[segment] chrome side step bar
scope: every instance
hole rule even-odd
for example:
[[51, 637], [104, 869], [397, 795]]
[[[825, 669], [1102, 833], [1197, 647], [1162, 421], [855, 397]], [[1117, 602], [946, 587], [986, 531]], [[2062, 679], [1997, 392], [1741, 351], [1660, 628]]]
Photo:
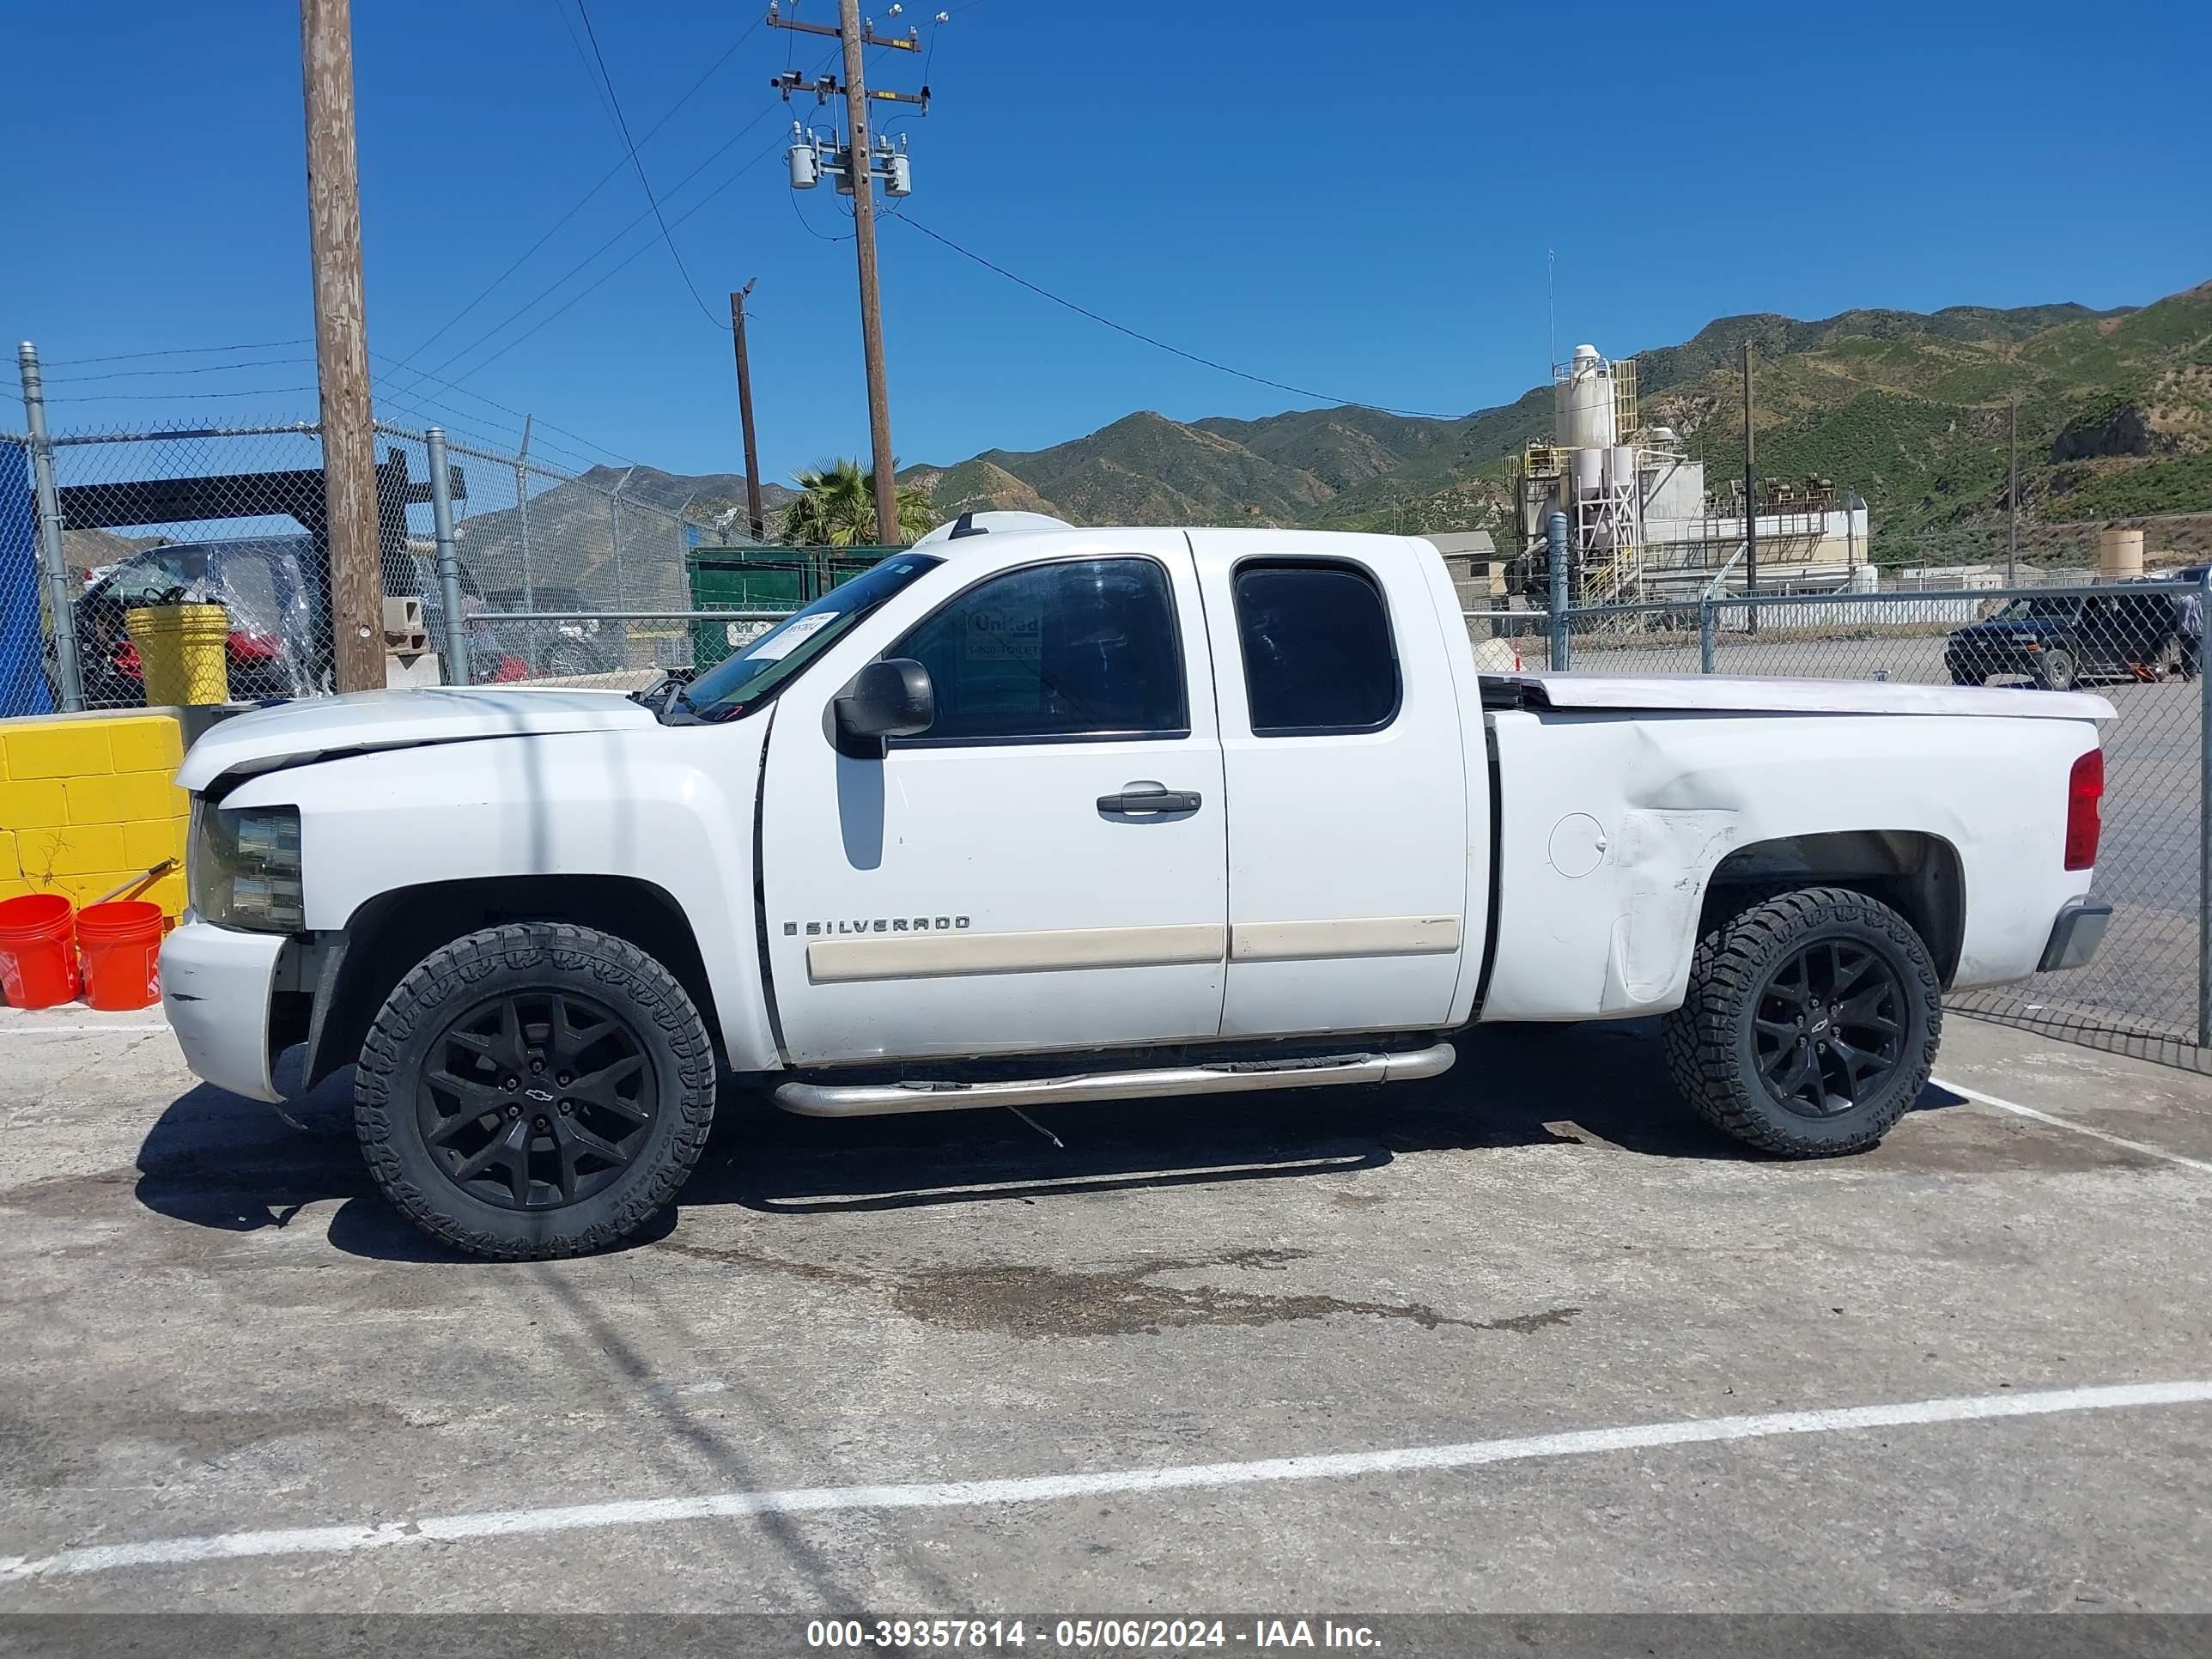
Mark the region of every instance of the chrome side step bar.
[[1450, 1043], [1440, 1042], [1423, 1049], [1388, 1054], [1354, 1054], [1278, 1061], [1221, 1062], [1207, 1066], [1070, 1075], [1036, 1079], [974, 1083], [915, 1082], [844, 1085], [794, 1081], [781, 1083], [772, 1092], [776, 1104], [791, 1113], [814, 1117], [847, 1117], [1003, 1107], [1018, 1107], [1411, 1080], [1438, 1075], [1449, 1068], [1457, 1056]]

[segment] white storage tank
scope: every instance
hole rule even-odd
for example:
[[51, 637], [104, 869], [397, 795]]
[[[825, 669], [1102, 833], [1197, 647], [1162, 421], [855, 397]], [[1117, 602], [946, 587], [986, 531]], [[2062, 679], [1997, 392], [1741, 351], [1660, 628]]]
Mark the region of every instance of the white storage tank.
[[1577, 345], [1565, 380], [1560, 382], [1557, 398], [1556, 441], [1572, 449], [1606, 449], [1613, 447], [1617, 434], [1613, 385], [1610, 368], [1591, 344]]
[[1607, 450], [1596, 447], [1582, 447], [1573, 451], [1571, 466], [1573, 487], [1577, 499], [1602, 492]]
[[2143, 532], [2139, 529], [2107, 528], [2098, 532], [2098, 574], [2100, 580], [2121, 580], [2141, 577], [2143, 570]]
[[1617, 445], [1607, 450], [1607, 482], [1616, 491], [1626, 491], [1633, 495], [1638, 485], [1637, 455], [1635, 449], [1631, 446]]

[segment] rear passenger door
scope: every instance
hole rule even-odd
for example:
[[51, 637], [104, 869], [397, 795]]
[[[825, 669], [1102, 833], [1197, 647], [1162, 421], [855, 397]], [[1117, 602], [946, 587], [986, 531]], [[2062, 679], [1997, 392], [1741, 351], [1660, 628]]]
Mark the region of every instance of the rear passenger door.
[[1385, 538], [1324, 538], [1192, 532], [1212, 634], [1228, 802], [1230, 955], [1222, 1035], [1431, 1029], [1448, 1023], [1469, 940], [1479, 948], [1486, 891], [1468, 894], [1470, 805], [1460, 703], [1435, 599], [1412, 544]]

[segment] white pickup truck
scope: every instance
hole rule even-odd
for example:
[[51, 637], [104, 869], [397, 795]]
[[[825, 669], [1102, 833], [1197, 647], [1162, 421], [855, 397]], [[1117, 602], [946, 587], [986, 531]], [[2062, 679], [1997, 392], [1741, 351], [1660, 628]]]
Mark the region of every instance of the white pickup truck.
[[965, 533], [891, 556], [696, 678], [635, 693], [493, 688], [371, 693], [245, 714], [202, 736], [179, 775], [193, 796], [190, 914], [162, 952], [166, 1010], [195, 1073], [236, 1093], [275, 1102], [277, 1053], [304, 1042], [307, 1084], [356, 1063], [356, 1127], [374, 1179], [415, 1223], [463, 1249], [507, 1258], [568, 1255], [617, 1241], [672, 1199], [701, 1152], [725, 1072], [798, 1113], [832, 1116], [1376, 1082], [1442, 1073], [1470, 1023], [1664, 1018], [1666, 1059], [1688, 1101], [1722, 1129], [1786, 1157], [1870, 1147], [1916, 1098], [1936, 1053], [1942, 994], [2086, 961], [2110, 912], [2088, 898], [2099, 833], [2100, 698], [2025, 690], [1729, 678], [1480, 676], [1446, 568], [1426, 542], [1386, 537], [1194, 528]]

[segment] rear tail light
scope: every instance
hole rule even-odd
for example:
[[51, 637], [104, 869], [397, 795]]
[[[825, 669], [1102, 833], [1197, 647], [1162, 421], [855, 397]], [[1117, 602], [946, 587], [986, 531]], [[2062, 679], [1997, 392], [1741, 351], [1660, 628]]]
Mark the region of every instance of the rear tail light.
[[2090, 869], [2096, 862], [2101, 828], [2100, 805], [2105, 786], [2104, 757], [2100, 749], [2094, 749], [2076, 758], [2069, 775], [2064, 847], [2064, 867], [2069, 871]]

